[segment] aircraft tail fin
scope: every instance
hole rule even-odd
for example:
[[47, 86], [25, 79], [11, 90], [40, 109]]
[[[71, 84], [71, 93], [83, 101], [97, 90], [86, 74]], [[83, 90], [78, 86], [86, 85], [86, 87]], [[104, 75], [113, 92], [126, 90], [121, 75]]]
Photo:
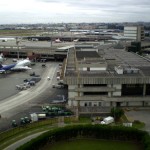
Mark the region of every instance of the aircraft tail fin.
[[4, 57], [3, 53], [0, 53], [0, 56]]

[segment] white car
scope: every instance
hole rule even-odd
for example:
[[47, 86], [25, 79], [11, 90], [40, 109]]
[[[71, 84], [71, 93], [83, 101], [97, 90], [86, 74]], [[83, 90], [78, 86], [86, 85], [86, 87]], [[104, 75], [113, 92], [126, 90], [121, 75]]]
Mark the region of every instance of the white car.
[[107, 124], [103, 121], [101, 121], [101, 124]]
[[16, 59], [11, 60], [14, 62], [15, 62], [19, 61]]

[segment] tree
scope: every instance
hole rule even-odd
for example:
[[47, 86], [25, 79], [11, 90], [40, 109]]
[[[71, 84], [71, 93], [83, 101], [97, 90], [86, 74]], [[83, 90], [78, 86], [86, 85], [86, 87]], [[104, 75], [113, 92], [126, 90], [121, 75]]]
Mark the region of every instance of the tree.
[[116, 122], [117, 121], [121, 118], [121, 116], [125, 115], [124, 114], [124, 111], [120, 108], [114, 108], [114, 106], [111, 110], [111, 116], [113, 116]]

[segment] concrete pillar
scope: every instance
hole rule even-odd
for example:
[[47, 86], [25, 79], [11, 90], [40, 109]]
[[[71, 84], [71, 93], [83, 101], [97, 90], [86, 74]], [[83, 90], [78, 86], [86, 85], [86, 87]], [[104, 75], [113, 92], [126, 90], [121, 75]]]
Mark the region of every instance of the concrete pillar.
[[115, 84], [111, 87], [113, 87], [117, 90], [113, 92], [112, 91], [112, 96], [121, 96], [122, 92], [121, 94], [122, 86], [121, 84]]
[[126, 102], [126, 106], [128, 107], [129, 106], [129, 102]]
[[69, 85], [68, 88], [68, 100], [69, 98], [68, 103], [69, 106], [74, 106], [74, 103], [73, 102], [75, 97], [78, 96], [78, 92], [75, 91], [75, 90], [77, 87], [77, 85]]
[[145, 106], [145, 102], [143, 100], [142, 104], [143, 108]]
[[143, 96], [147, 95], [146, 94], [146, 84], [144, 84], [143, 87]]
[[[108, 92], [108, 97], [112, 97], [112, 92]], [[106, 86], [111, 88], [112, 86], [113, 85], [109, 84]]]

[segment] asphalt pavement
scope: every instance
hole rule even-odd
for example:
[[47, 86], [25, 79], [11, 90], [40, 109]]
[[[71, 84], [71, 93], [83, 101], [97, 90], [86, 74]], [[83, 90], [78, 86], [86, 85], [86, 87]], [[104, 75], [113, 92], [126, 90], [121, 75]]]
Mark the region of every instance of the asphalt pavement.
[[[65, 89], [58, 89], [52, 88], [52, 84], [56, 84], [57, 80], [56, 77], [56, 73], [59, 68], [59, 63], [61, 62], [47, 62], [45, 67], [40, 66], [43, 64], [38, 62], [35, 66], [32, 66], [32, 70], [24, 72], [15, 72], [4, 75], [0, 75], [0, 84], [2, 85], [3, 82], [3, 86], [0, 86], [0, 96], [1, 94], [0, 103], [0, 113], [2, 117], [0, 120], [0, 131], [6, 130], [7, 129], [11, 127], [11, 120], [15, 119], [19, 122], [20, 118], [22, 117], [29, 116], [30, 113], [36, 112], [40, 112], [42, 111], [41, 106], [47, 104], [54, 99], [57, 99], [58, 94], [59, 95], [65, 95], [67, 98], [67, 90]], [[32, 72], [36, 72], [35, 73], [41, 76], [41, 81], [36, 84], [35, 86], [28, 89], [27, 90], [19, 91], [16, 88], [16, 84], [22, 84], [24, 79], [29, 78], [31, 78], [29, 74]], [[51, 79], [52, 80], [47, 80], [48, 75]]]
[[136, 109], [138, 110], [134, 110], [126, 111], [125, 113], [129, 120], [131, 121], [138, 120], [145, 123], [145, 127], [142, 129], [148, 131], [150, 134], [150, 116], [149, 118], [150, 113], [150, 109]]

